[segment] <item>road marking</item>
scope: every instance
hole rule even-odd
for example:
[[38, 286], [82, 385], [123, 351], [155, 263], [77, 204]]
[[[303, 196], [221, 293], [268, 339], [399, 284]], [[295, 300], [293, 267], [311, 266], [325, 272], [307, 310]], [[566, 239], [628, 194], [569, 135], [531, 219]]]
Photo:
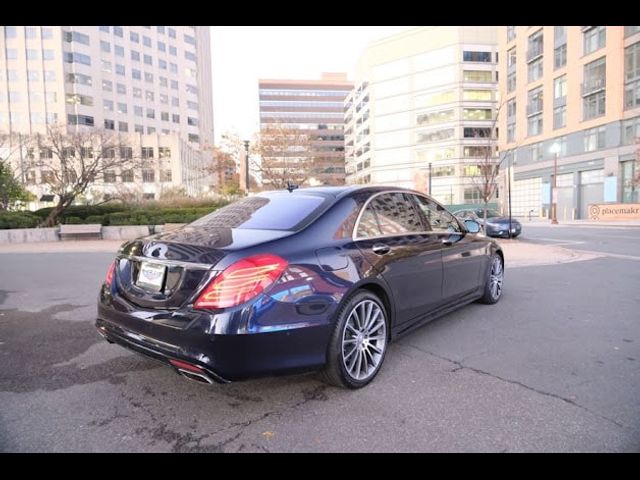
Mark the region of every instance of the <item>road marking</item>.
[[583, 244], [586, 242], [584, 241], [578, 241], [563, 239], [546, 238], [542, 237], [532, 237], [531, 240], [539, 240], [555, 242], [558, 245], [572, 245]]
[[577, 251], [589, 254], [608, 256], [610, 257], [640, 261], [640, 256], [635, 256], [620, 254], [611, 253], [602, 251], [592, 251], [579, 249], [575, 251]]

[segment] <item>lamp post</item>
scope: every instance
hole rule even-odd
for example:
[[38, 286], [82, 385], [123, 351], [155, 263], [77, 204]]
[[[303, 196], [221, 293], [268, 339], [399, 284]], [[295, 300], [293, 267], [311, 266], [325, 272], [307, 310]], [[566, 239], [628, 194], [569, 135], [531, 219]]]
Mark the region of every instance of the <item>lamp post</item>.
[[248, 140], [244, 140], [245, 154], [245, 175], [246, 187], [245, 191], [247, 196], [248, 196], [250, 188], [249, 179], [249, 147], [250, 141]]
[[429, 196], [432, 196], [432, 164], [431, 161], [428, 165], [429, 177], [428, 184]]
[[558, 154], [560, 150], [560, 145], [556, 142], [550, 147], [550, 152], [554, 154], [554, 168], [553, 173], [552, 196], [552, 215], [551, 224], [558, 224], [557, 217], [557, 168]]
[[[508, 196], [509, 218], [509, 237], [511, 240], [512, 236], [512, 213], [511, 190], [511, 158], [510, 158], [508, 166]], [[509, 151], [509, 157], [512, 157], [513, 153]]]

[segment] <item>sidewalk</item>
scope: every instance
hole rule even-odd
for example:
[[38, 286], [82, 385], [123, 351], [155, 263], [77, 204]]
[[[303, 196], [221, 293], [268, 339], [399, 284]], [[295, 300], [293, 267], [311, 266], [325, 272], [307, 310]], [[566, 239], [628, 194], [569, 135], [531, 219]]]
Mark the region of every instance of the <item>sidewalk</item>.
[[15, 243], [0, 243], [0, 254], [23, 253], [62, 253], [103, 252], [116, 253], [118, 249], [124, 242], [123, 240], [71, 240], [67, 241], [45, 242]]
[[552, 227], [556, 228], [561, 227], [590, 227], [595, 228], [606, 227], [629, 228], [640, 228], [640, 220], [614, 221], [573, 220], [558, 220], [558, 225], [553, 225], [549, 219], [536, 218], [531, 220], [520, 218], [516, 218], [523, 225], [523, 230], [527, 227]]

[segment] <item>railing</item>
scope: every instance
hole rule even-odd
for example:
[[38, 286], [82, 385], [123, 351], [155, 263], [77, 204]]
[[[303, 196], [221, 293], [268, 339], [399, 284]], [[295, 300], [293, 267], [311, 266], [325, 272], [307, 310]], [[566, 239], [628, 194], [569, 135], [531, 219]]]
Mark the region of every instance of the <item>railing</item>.
[[606, 78], [602, 77], [600, 78], [595, 78], [581, 84], [581, 88], [582, 96], [584, 97], [603, 90], [606, 88]]
[[543, 110], [543, 102], [541, 101], [537, 101], [535, 102], [527, 105], [526, 112], [527, 112], [527, 116], [531, 116], [542, 112]]

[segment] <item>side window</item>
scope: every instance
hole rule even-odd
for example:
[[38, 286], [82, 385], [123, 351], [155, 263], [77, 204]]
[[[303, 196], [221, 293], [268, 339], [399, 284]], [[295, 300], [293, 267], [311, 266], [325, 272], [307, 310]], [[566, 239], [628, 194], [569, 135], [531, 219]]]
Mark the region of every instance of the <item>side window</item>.
[[431, 230], [435, 232], [461, 233], [461, 228], [454, 216], [447, 211], [441, 206], [433, 202], [422, 196], [414, 195], [415, 199], [426, 219]]
[[368, 205], [362, 216], [358, 225], [357, 233], [357, 237], [362, 238], [388, 235], [392, 235], [425, 231], [420, 217], [409, 197], [402, 193], [390, 193], [376, 196]]
[[361, 217], [358, 226], [356, 236], [358, 238], [363, 238], [376, 237], [381, 235], [381, 231], [371, 204], [369, 204], [366, 208]]

